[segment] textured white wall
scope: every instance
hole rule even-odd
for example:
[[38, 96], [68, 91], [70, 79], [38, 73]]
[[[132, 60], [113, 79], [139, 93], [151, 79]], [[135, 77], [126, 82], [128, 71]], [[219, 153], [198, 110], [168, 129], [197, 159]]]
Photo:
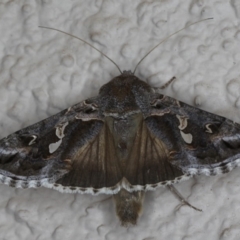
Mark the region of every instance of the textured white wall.
[[[215, 19], [188, 28], [159, 47], [140, 65], [136, 75], [155, 87], [160, 86], [175, 75], [177, 79], [164, 93], [187, 103], [240, 122], [240, 2], [236, 0], [213, 0], [209, 1], [199, 0], [165, 0], [160, 1], [98, 0], [93, 1], [79, 0], [18, 0], [12, 1], [2, 0], [0, 4], [0, 138], [36, 122], [84, 99], [96, 95], [100, 86], [120, 73], [111, 63], [91, 48], [74, 39], [56, 32], [38, 28], [38, 25], [53, 27], [69, 32], [88, 41], [112, 58], [120, 65], [121, 69], [132, 70], [143, 55], [163, 38], [183, 27], [188, 23], [210, 17]], [[0, 185], [0, 240], [93, 239], [171, 239], [198, 240], [207, 239], [236, 240], [240, 239], [240, 170], [236, 169], [228, 174], [214, 177], [198, 177], [177, 185], [178, 190], [195, 206], [204, 209], [202, 213], [185, 206], [180, 207], [179, 202], [168, 190], [163, 188], [147, 193], [143, 215], [139, 220], [137, 226], [127, 229], [120, 226], [114, 210], [113, 202], [104, 195], [99, 196], [62, 194], [51, 189], [38, 189], [16, 190], [4, 185]]]

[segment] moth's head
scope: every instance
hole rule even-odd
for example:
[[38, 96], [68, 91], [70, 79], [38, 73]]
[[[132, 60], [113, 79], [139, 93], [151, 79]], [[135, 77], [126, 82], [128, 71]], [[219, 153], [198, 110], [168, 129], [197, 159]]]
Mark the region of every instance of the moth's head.
[[122, 115], [126, 113], [127, 114], [130, 112], [135, 112], [141, 110], [142, 103], [148, 101], [148, 96], [151, 91], [151, 87], [146, 83], [137, 77], [130, 71], [123, 71], [122, 74], [114, 78], [109, 82], [101, 87], [99, 93], [101, 109], [107, 114], [111, 115], [111, 112], [114, 116], [117, 112]]

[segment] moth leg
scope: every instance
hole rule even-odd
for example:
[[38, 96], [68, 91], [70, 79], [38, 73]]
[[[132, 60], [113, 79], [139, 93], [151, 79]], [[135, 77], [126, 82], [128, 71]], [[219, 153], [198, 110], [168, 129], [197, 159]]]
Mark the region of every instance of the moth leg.
[[170, 190], [182, 203], [183, 204], [184, 204], [194, 209], [194, 210], [202, 212], [202, 210], [195, 207], [188, 202], [178, 191], [173, 185], [169, 185], [167, 186]]
[[173, 77], [162, 86], [158, 88], [160, 89], [164, 89], [168, 87], [176, 78], [175, 76]]

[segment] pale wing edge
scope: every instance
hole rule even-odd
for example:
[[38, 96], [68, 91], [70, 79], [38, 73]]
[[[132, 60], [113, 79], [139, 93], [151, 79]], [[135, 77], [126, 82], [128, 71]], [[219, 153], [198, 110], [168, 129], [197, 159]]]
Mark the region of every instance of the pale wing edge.
[[183, 175], [172, 180], [165, 181], [153, 184], [139, 185], [132, 185], [124, 178], [118, 183], [114, 186], [110, 187], [105, 187], [96, 189], [91, 187], [87, 188], [66, 186], [63, 186], [59, 184], [55, 184], [52, 179], [48, 178], [41, 179], [37, 180], [25, 180], [23, 179], [19, 180], [15, 180], [11, 177], [4, 175], [0, 173], [0, 183], [13, 187], [18, 188], [33, 188], [44, 187], [56, 190], [62, 193], [76, 193], [97, 195], [100, 194], [114, 194], [118, 193], [121, 189], [125, 189], [130, 192], [139, 191], [143, 191], [154, 190], [160, 187], [175, 184], [189, 179], [195, 175], [207, 175], [207, 176], [223, 174], [233, 170], [235, 168], [240, 166], [240, 159], [236, 159], [235, 161], [229, 162], [221, 165], [214, 168], [212, 167], [205, 167], [200, 169], [196, 168], [188, 168]]
[[52, 182], [47, 178], [39, 180], [32, 180], [28, 181], [20, 180], [14, 180], [11, 178], [0, 174], [0, 183], [13, 187], [18, 188], [34, 188], [43, 187], [53, 189], [58, 191], [62, 193], [73, 193], [90, 194], [94, 195], [103, 194], [117, 194], [121, 189], [125, 189], [130, 192], [139, 191], [143, 191], [154, 190], [159, 187], [164, 186], [170, 185], [181, 182], [187, 180], [193, 176], [193, 175], [188, 174], [184, 174], [181, 176], [173, 180], [165, 181], [154, 184], [147, 184], [143, 186], [141, 185], [132, 185], [124, 178], [118, 183], [114, 186], [110, 187], [104, 187], [96, 189], [91, 187], [86, 188], [78, 187], [67, 186], [63, 186], [60, 184], [56, 184]]

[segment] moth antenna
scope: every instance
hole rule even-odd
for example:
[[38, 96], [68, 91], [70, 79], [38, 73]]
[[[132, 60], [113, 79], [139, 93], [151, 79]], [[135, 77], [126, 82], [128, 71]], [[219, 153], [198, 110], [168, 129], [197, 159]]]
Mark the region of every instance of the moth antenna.
[[117, 68], [122, 75], [122, 72], [118, 65], [111, 59], [105, 54], [91, 44], [80, 38], [71, 34], [58, 29], [53, 28], [51, 27], [39, 26], [37, 27], [51, 30], [59, 31], [57, 32], [63, 33], [79, 40], [83, 42], [91, 47], [97, 51], [113, 63]]
[[154, 50], [160, 45], [164, 42], [170, 38], [174, 35], [187, 28], [193, 25], [204, 21], [211, 20], [214, 18], [208, 18], [206, 19], [205, 19], [192, 23], [177, 31], [173, 33], [164, 39], [149, 51], [137, 64], [133, 72], [134, 75], [135, 73], [137, 68], [144, 59]]

